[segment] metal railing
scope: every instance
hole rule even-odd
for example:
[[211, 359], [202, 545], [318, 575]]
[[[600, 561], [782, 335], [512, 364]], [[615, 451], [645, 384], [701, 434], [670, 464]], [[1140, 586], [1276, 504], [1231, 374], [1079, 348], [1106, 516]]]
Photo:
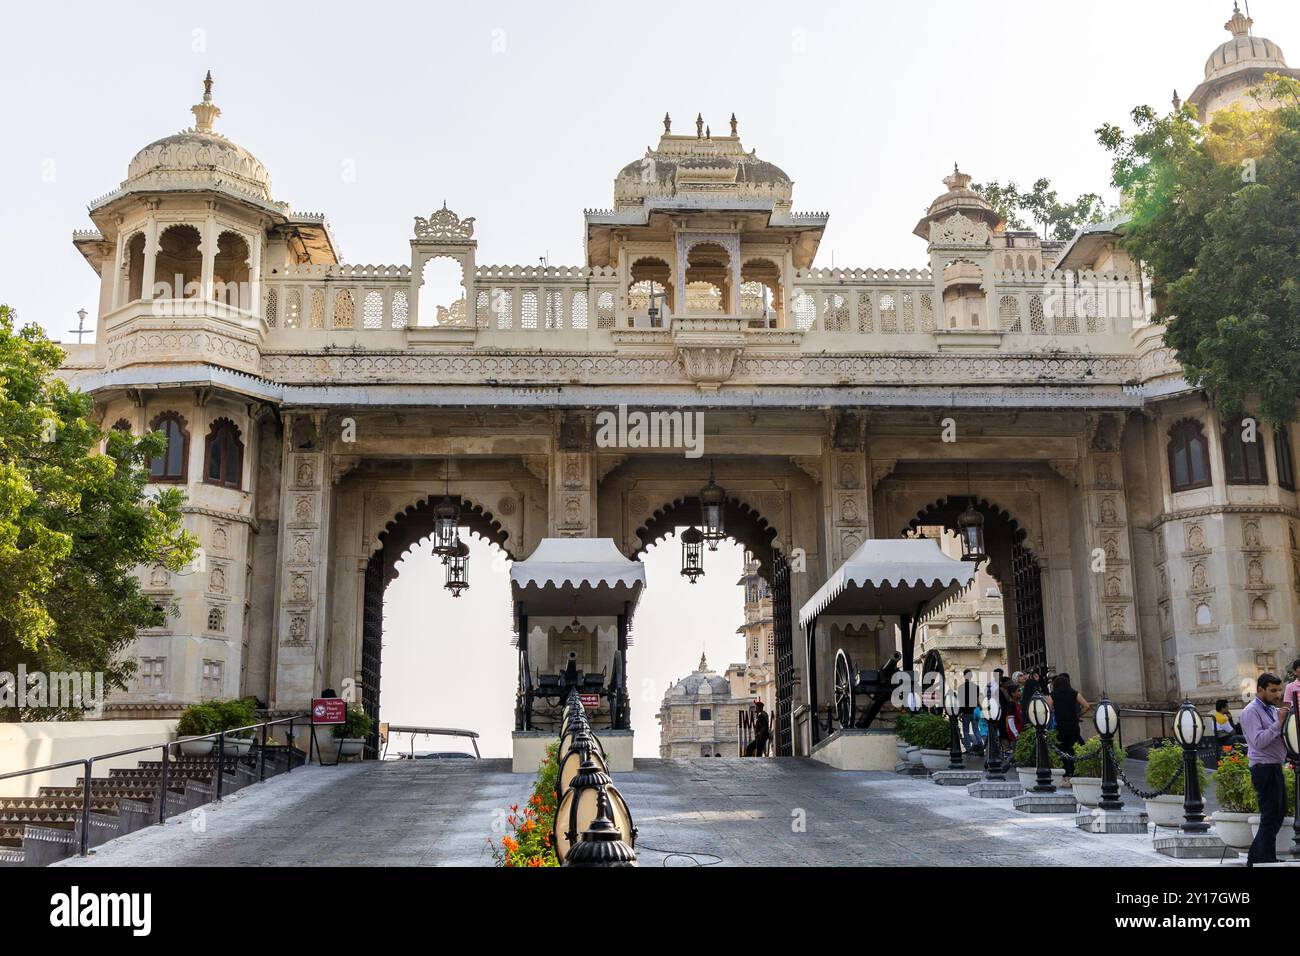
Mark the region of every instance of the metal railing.
[[157, 750], [161, 751], [161, 773], [158, 791], [158, 824], [166, 823], [167, 815], [167, 799], [171, 748], [188, 742], [212, 739], [216, 740], [217, 760], [214, 802], [221, 801], [225, 768], [225, 738], [246, 732], [261, 730], [258, 763], [258, 783], [265, 779], [268, 728], [288, 723], [286, 754], [287, 758], [286, 773], [292, 770], [294, 745], [294, 725], [296, 721], [310, 720], [310, 714], [299, 714], [242, 727], [224, 730], [210, 734], [180, 738], [160, 744], [148, 745], [1, 774], [0, 781], [81, 766], [83, 770], [81, 821], [78, 854], [83, 857], [88, 855], [91, 826], [93, 780], [93, 767], [96, 762]]

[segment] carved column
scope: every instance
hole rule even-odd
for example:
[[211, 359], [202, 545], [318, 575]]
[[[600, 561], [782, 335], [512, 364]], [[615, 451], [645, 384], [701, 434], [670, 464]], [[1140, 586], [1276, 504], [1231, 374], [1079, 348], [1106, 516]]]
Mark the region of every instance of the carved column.
[[553, 451], [549, 463], [549, 535], [559, 537], [597, 537], [596, 492], [597, 480], [591, 415], [586, 412], [571, 411], [558, 413], [553, 431]]
[[868, 479], [864, 440], [864, 420], [857, 412], [836, 412], [831, 417], [829, 439], [824, 445], [822, 476], [823, 503], [827, 533], [827, 571], [832, 574], [869, 537], [871, 484]]
[[279, 558], [276, 592], [276, 664], [271, 706], [280, 710], [305, 707], [320, 688], [328, 623], [324, 604], [329, 502], [324, 433], [325, 413], [317, 411], [296, 411], [285, 414], [283, 467], [281, 474]]

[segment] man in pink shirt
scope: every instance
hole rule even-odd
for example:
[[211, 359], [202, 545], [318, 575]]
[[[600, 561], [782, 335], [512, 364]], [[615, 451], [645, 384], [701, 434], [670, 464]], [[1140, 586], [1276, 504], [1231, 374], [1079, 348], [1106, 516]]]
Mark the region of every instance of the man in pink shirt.
[[1284, 701], [1290, 705], [1292, 710], [1297, 710], [1297, 698], [1300, 697], [1300, 658], [1292, 662], [1290, 669], [1293, 680], [1287, 684], [1284, 693]]

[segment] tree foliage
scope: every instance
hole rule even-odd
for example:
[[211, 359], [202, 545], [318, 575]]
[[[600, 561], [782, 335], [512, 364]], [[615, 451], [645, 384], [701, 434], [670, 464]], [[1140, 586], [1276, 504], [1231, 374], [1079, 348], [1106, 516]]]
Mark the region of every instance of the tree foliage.
[[[197, 540], [183, 528], [183, 493], [173, 488], [147, 495], [148, 459], [165, 451], [165, 440], [159, 432], [138, 439], [123, 431], [102, 432], [92, 418], [93, 400], [56, 377], [64, 352], [33, 324], [17, 330], [14, 310], [0, 305], [0, 671], [16, 674], [20, 663], [30, 672], [103, 672], [105, 691], [123, 687], [134, 671], [134, 662], [119, 659], [140, 628], [164, 624], [164, 615], [140, 590], [134, 571], [139, 565], [160, 562], [177, 571], [193, 558]], [[73, 716], [66, 712], [23, 711], [21, 717]], [[0, 720], [18, 719], [15, 707], [0, 708]]]
[[1028, 191], [1021, 190], [1014, 181], [1008, 180], [1005, 184], [994, 180], [986, 184], [972, 184], [971, 188], [982, 196], [1005, 220], [1011, 229], [1028, 230], [1032, 222], [1041, 228], [1045, 239], [1069, 240], [1081, 226], [1103, 220], [1108, 212], [1099, 194], [1084, 193], [1071, 202], [1061, 202], [1049, 179], [1040, 177]]
[[1166, 323], [1165, 341], [1174, 349], [1189, 381], [1207, 389], [1225, 415], [1242, 414], [1256, 400], [1258, 414], [1277, 423], [1295, 420], [1300, 379], [1300, 81], [1271, 74], [1264, 87], [1252, 92], [1272, 108], [1249, 110], [1238, 105], [1216, 112], [1208, 124], [1200, 125], [1190, 105], [1162, 117], [1146, 106], [1132, 111], [1133, 134], [1109, 124], [1097, 130], [1100, 142], [1112, 155], [1112, 179], [1123, 195], [1123, 211], [1131, 218], [1125, 227], [1124, 247], [1149, 272], [1158, 321]]

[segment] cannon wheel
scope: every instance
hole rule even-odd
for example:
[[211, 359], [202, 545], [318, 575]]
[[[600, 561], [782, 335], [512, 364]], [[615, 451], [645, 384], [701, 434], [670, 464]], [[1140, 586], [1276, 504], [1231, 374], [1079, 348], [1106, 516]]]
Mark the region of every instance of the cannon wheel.
[[608, 688], [608, 697], [611, 707], [611, 729], [622, 729], [623, 716], [622, 712], [623, 700], [622, 692], [623, 676], [623, 658], [622, 651], [617, 651], [614, 656], [612, 663], [610, 681]]
[[837, 651], [834, 666], [834, 702], [836, 715], [842, 729], [852, 728], [856, 712], [855, 676], [851, 659], [847, 652], [842, 648]]
[[519, 655], [519, 692], [521, 696], [523, 707], [523, 730], [532, 730], [531, 725], [533, 701], [533, 691], [527, 650], [522, 650]]

